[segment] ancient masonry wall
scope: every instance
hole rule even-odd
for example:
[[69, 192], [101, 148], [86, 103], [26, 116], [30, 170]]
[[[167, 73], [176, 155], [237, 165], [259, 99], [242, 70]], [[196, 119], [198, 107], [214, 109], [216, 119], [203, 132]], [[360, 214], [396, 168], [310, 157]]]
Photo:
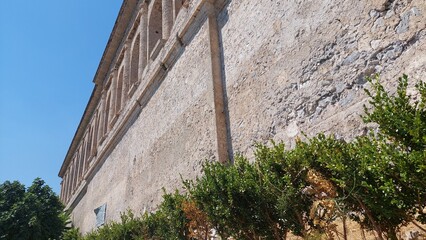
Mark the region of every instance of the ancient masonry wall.
[[242, 1], [231, 1], [219, 15], [223, 45], [225, 73], [233, 144], [234, 151], [250, 152], [252, 141], [266, 142], [268, 139], [283, 140], [289, 145], [302, 131], [311, 136], [319, 132], [334, 133], [347, 139], [362, 134], [364, 130], [359, 115], [363, 113], [362, 107], [366, 102], [366, 96], [363, 90], [366, 86], [365, 77], [375, 73], [380, 73], [383, 80], [390, 86], [394, 86], [395, 80], [404, 73], [416, 80], [425, 80], [426, 66], [426, 2], [421, 0], [405, 1], [364, 0], [360, 1], [327, 0], [323, 1], [277, 1], [259, 0], [249, 3]]
[[147, 1], [125, 0], [95, 79], [95, 89], [59, 174], [63, 178], [61, 198], [72, 212], [73, 222], [84, 232], [94, 229], [96, 224], [95, 208], [106, 204], [106, 221], [118, 220], [121, 212], [131, 209], [137, 213], [153, 210], [161, 200], [162, 186], [168, 191], [181, 188], [181, 178], [195, 178], [200, 172], [202, 162], [206, 160], [226, 161], [233, 153], [241, 152], [251, 156], [254, 142], [283, 141], [290, 147], [303, 130], [309, 137], [321, 132], [332, 133], [348, 140], [365, 132], [365, 127], [359, 119], [367, 97], [362, 90], [368, 85], [364, 77], [379, 72], [386, 85], [394, 89], [397, 77], [406, 72], [413, 80], [422, 80], [426, 74], [426, 3], [422, 0], [361, 0], [356, 2], [339, 0], [307, 1], [259, 0], [255, 1], [219, 0], [165, 0]]

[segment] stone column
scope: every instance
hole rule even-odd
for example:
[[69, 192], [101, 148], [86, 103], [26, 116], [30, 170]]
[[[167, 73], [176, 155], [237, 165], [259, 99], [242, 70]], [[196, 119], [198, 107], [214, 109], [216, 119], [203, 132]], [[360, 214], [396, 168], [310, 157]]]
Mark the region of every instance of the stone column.
[[69, 171], [67, 171], [65, 177], [64, 193], [64, 203], [66, 203], [68, 199], [69, 185]]
[[72, 187], [72, 162], [69, 167], [67, 181], [68, 182], [67, 185], [67, 203], [69, 200], [71, 195]]
[[147, 38], [148, 28], [148, 20], [147, 5], [145, 2], [142, 8], [142, 15], [141, 15], [139, 28], [140, 28], [140, 52], [139, 60], [140, 58], [139, 65], [139, 77], [141, 77], [144, 70], [147, 65], [148, 55], [148, 42]]
[[64, 204], [66, 200], [66, 171], [65, 173], [62, 180], [61, 191], [61, 199]]
[[173, 17], [175, 22], [176, 19], [180, 9], [182, 6], [182, 0], [173, 0]]
[[86, 147], [86, 156], [85, 156], [87, 160], [86, 159], [86, 163], [85, 168], [87, 169], [89, 165], [89, 160], [91, 156], [92, 151], [91, 146], [92, 148], [93, 134], [93, 128], [90, 123], [88, 128], [89, 130], [88, 137]]
[[64, 192], [64, 203], [66, 203], [68, 199], [68, 195], [69, 179], [69, 171], [66, 171], [66, 174], [64, 176], [64, 182], [65, 182], [63, 190]]
[[63, 203], [64, 200], [63, 195], [64, 191], [63, 193], [64, 187], [64, 179], [65, 175], [62, 179], [62, 180], [60, 184], [61, 188], [60, 189], [60, 199]]
[[73, 179], [74, 177], [73, 186], [73, 193], [76, 189], [78, 184], [79, 170], [80, 170], [79, 167], [79, 153], [76, 153], [74, 161], [74, 165], [75, 169]]
[[82, 172], [81, 165], [82, 160], [81, 157], [81, 145], [77, 153], [76, 154], [76, 171], [77, 169], [76, 177], [75, 188], [76, 190], [79, 184], [81, 173]]
[[84, 175], [85, 167], [84, 169], [85, 156], [84, 158], [85, 152], [84, 147], [85, 143], [85, 139], [83, 143], [81, 146], [79, 168], [80, 168], [78, 182], [77, 186], [79, 185], [82, 180], [82, 179]]
[[112, 129], [112, 123], [116, 114], [115, 108], [116, 88], [116, 79], [113, 72], [112, 74], [111, 72], [110, 79], [111, 83], [107, 90], [107, 98], [108, 124], [107, 122], [108, 129], [109, 131], [111, 127]]
[[120, 114], [120, 109], [121, 111], [122, 106], [123, 84], [122, 79], [119, 79], [118, 69], [116, 68], [115, 67], [111, 73], [111, 76], [113, 80], [112, 85], [113, 83], [113, 95], [114, 93], [112, 104], [113, 112], [114, 112], [112, 117], [116, 117], [115, 116]]
[[70, 198], [72, 186], [72, 167], [71, 165], [68, 171], [67, 182], [67, 198], [66, 196], [67, 202], [68, 202]]
[[104, 100], [105, 95], [103, 90], [102, 95], [98, 108], [98, 115], [97, 136], [97, 140], [98, 146], [102, 144], [103, 137], [104, 133], [104, 125], [103, 121], [104, 121], [103, 107], [105, 99]]
[[106, 94], [107, 94], [105, 90], [102, 91], [101, 103], [99, 108], [100, 120], [99, 124], [100, 128], [99, 137], [100, 135], [99, 142], [101, 145], [103, 141], [105, 134], [107, 130], [105, 129], [106, 123], [104, 122], [108, 121], [105, 110], [106, 101]]
[[84, 138], [84, 140], [81, 146], [81, 150], [80, 165], [81, 170], [79, 178], [79, 182], [81, 182], [85, 174], [86, 168], [85, 166], [87, 158], [86, 157], [86, 150], [87, 134]]
[[77, 154], [74, 160], [74, 169], [73, 180], [74, 178], [73, 183], [73, 191], [72, 189], [73, 193], [74, 193], [77, 187], [78, 179], [78, 175], [79, 171], [78, 164], [79, 163], [78, 159], [78, 155]]
[[92, 145], [92, 155], [95, 156], [97, 155], [98, 143], [99, 121], [99, 112], [97, 109], [94, 115], [94, 124], [91, 126], [93, 126]]
[[105, 117], [104, 118], [104, 137], [109, 131], [109, 124], [111, 120], [110, 115], [111, 96], [111, 94], [109, 90], [107, 90], [105, 94], [106, 96], [106, 98], [104, 102], [104, 108], [103, 113]]
[[162, 38], [165, 40], [166, 40], [170, 37], [170, 33], [173, 26], [173, 5], [172, 0], [162, 0], [162, 25], [163, 23], [162, 30], [162, 34], [163, 34]]
[[124, 60], [123, 58], [124, 64], [123, 80], [122, 95], [122, 104], [120, 104], [124, 107], [126, 102], [127, 102], [128, 97], [128, 93], [130, 86], [130, 79], [131, 75], [130, 70], [130, 62], [131, 52], [130, 54], [131, 48], [131, 44], [130, 40], [126, 40], [124, 48], [125, 48], [124, 53]]
[[81, 157], [82, 153], [81, 155], [82, 149], [81, 151], [81, 146], [80, 146], [76, 156], [76, 158], [77, 164], [76, 162], [77, 170], [77, 175], [75, 187], [76, 189], [78, 186], [80, 181], [80, 177], [82, 172], [82, 167], [81, 169], [82, 164], [81, 164], [83, 159], [81, 159]]
[[117, 80], [117, 77], [115, 73], [115, 70], [112, 70], [112, 72], [110, 74], [111, 81], [110, 85], [109, 90], [111, 92], [110, 107], [110, 111], [109, 109], [110, 115], [110, 120], [112, 120], [116, 114], [116, 109], [115, 104], [116, 106], [117, 88], [116, 84]]
[[75, 161], [73, 160], [71, 164], [70, 173], [70, 178], [69, 195], [69, 199], [70, 199], [73, 193], [75, 177], [74, 174], [75, 176]]

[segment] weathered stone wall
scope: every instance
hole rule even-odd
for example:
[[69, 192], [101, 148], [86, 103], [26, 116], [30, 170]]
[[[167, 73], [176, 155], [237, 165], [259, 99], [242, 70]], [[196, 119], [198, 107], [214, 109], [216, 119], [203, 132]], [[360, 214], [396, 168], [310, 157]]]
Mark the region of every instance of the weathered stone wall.
[[219, 15], [223, 45], [225, 78], [234, 151], [249, 152], [254, 141], [264, 142], [273, 139], [291, 144], [293, 139], [303, 131], [309, 136], [321, 132], [332, 133], [345, 138], [351, 138], [364, 133], [363, 125], [358, 116], [363, 113], [362, 107], [366, 102], [366, 96], [363, 90], [366, 85], [365, 77], [375, 73], [380, 73], [382, 79], [392, 85], [398, 77], [405, 73], [414, 80], [420, 80], [426, 76], [426, 2], [422, 0], [404, 1], [367, 0], [357, 1], [330, 0], [326, 1], [280, 1], [259, 0], [255, 1], [230, 1]]
[[[344, 138], [350, 139], [365, 132], [365, 127], [360, 120], [363, 104], [368, 103], [363, 89], [368, 86], [364, 77], [379, 72], [387, 85], [393, 88], [397, 77], [405, 73], [415, 80], [420, 80], [426, 76], [426, 3], [422, 0], [364, 0], [356, 1], [330, 0], [320, 1], [304, 0], [298, 1], [264, 0], [249, 1], [241, 0], [215, 1], [191, 0], [176, 19], [169, 38], [156, 60], [151, 60], [143, 74], [142, 81], [129, 104], [120, 115], [118, 122], [128, 122], [120, 129], [113, 129], [118, 136], [108, 136], [98, 153], [94, 171], [86, 174], [83, 190], [75, 192], [76, 198], [69, 203], [74, 222], [84, 233], [96, 227], [93, 209], [107, 202], [107, 221], [119, 219], [120, 213], [130, 209], [137, 213], [153, 210], [160, 201], [163, 187], [169, 192], [181, 187], [181, 178], [193, 178], [200, 173], [201, 161], [220, 159], [220, 140], [232, 140], [226, 144], [230, 153], [241, 152], [252, 156], [253, 142], [283, 141], [291, 147], [295, 139], [303, 130], [309, 137], [321, 132], [332, 133]], [[215, 49], [215, 26], [207, 15], [212, 13], [210, 2], [216, 3], [218, 29], [219, 49]], [[221, 126], [221, 105], [218, 79], [223, 82], [225, 126]], [[214, 67], [217, 53], [222, 67], [221, 77]], [[226, 128], [227, 136], [219, 132]], [[149, 82], [152, 77], [161, 80]]]
[[204, 23], [194, 37], [173, 67], [167, 74], [137, 118], [109, 155], [102, 166], [88, 184], [87, 191], [82, 199], [73, 210], [73, 220], [83, 232], [89, 231], [95, 227], [95, 219], [93, 209], [107, 203], [106, 221], [118, 220], [121, 214], [130, 208], [137, 214], [152, 210], [162, 199], [163, 187], [169, 192], [181, 187], [181, 178], [193, 178], [200, 172], [201, 162], [206, 159], [211, 159], [215, 157], [215, 130], [212, 101], [208, 86], [210, 62], [208, 55], [208, 43], [206, 27]]

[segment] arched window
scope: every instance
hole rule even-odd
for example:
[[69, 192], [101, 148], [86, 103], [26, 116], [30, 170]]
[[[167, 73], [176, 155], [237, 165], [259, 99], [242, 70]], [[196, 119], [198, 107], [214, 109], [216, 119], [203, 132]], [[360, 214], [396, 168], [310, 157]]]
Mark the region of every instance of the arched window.
[[149, 29], [148, 34], [148, 50], [149, 56], [153, 57], [152, 54], [155, 49], [155, 48], [159, 48], [159, 45], [161, 45], [162, 33], [162, 4], [161, 0], [155, 0], [153, 4], [153, 6], [149, 16], [148, 29]]
[[73, 194], [76, 188], [78, 173], [78, 161], [77, 157], [78, 155], [78, 151], [75, 156], [74, 154], [73, 165], [73, 169], [72, 167], [73, 171], [72, 178], [73, 178], [72, 185], [72, 192]]
[[131, 92], [134, 86], [138, 81], [139, 77], [139, 64], [140, 58], [139, 60], [140, 52], [140, 35], [138, 32], [135, 37], [132, 45], [131, 54], [131, 63], [130, 72], [131, 70], [130, 79], [130, 90]]

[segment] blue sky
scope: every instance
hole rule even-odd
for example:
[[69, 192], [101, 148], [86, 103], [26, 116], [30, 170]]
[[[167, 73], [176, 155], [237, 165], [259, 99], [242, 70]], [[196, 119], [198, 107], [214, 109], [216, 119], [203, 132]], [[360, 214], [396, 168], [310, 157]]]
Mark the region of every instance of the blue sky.
[[9, 180], [17, 180], [28, 186], [36, 177], [40, 177], [58, 193], [60, 188], [60, 179], [57, 174], [73, 137], [93, 88], [93, 79], [118, 13], [122, 0], [50, 0], [8, 1], [0, 1], [0, 183]]

